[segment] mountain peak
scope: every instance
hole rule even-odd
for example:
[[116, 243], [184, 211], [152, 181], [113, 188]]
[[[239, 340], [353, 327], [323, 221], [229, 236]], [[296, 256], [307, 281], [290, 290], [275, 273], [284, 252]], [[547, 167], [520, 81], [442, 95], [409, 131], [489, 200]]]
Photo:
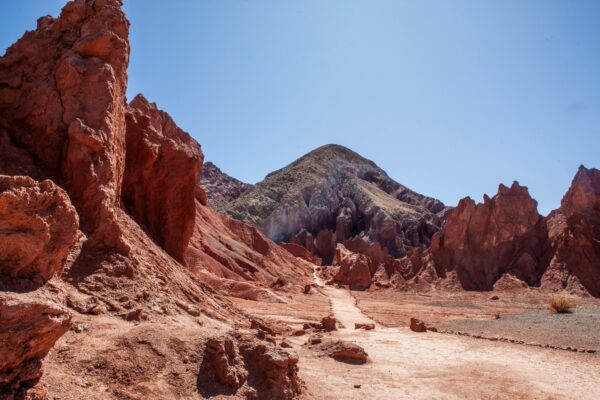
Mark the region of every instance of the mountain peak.
[[227, 204], [224, 209], [232, 217], [255, 224], [272, 239], [278, 241], [289, 241], [301, 231], [309, 231], [315, 238], [322, 230], [335, 232], [335, 241], [342, 243], [357, 237], [366, 242], [366, 246], [379, 245], [395, 257], [403, 256], [409, 249], [429, 244], [434, 232], [439, 230], [443, 217], [436, 215], [446, 209], [443, 203], [415, 192], [393, 180], [376, 164], [353, 151], [339, 144], [327, 144], [313, 150], [284, 167], [267, 175], [264, 180], [233, 201]]

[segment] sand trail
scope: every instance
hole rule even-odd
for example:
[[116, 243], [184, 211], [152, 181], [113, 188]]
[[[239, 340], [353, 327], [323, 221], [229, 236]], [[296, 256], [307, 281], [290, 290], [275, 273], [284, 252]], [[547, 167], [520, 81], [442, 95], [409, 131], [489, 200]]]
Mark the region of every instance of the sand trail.
[[333, 337], [354, 342], [360, 345], [369, 353], [370, 361], [367, 365], [351, 365], [337, 362], [327, 357], [319, 357], [304, 347], [300, 348], [300, 372], [308, 387], [308, 396], [320, 399], [561, 399], [595, 400], [600, 398], [600, 356], [553, 350], [433, 333], [416, 333], [404, 328], [387, 328], [377, 324], [374, 331], [354, 330], [354, 322], [374, 322], [356, 306], [355, 300], [348, 290], [325, 286], [318, 280], [319, 290], [330, 299], [332, 312], [344, 327], [333, 333]]

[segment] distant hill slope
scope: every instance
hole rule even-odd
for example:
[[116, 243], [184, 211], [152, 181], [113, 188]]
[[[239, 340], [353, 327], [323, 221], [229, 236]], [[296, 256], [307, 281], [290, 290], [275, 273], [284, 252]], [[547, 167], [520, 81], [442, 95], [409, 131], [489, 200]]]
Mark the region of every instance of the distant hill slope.
[[224, 207], [224, 211], [234, 218], [253, 223], [274, 241], [292, 241], [305, 246], [324, 259], [326, 263], [331, 260], [336, 243], [344, 243], [354, 251], [388, 253], [394, 257], [401, 257], [410, 249], [429, 245], [433, 234], [439, 230], [447, 210], [442, 202], [415, 192], [393, 180], [373, 162], [342, 146], [333, 144], [319, 147], [285, 167], [270, 174], [262, 181]]
[[217, 210], [222, 210], [226, 204], [234, 200], [254, 186], [253, 185], [245, 183], [222, 172], [216, 165], [211, 162], [206, 162], [204, 165], [200, 184], [206, 193], [211, 207]]

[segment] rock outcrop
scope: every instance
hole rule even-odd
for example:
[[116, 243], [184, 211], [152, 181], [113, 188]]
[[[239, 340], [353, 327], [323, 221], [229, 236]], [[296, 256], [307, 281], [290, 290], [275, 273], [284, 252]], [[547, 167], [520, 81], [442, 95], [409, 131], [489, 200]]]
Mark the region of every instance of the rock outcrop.
[[42, 360], [56, 342], [70, 327], [71, 315], [53, 301], [43, 289], [38, 289], [54, 276], [60, 274], [78, 239], [78, 221], [77, 214], [66, 193], [49, 180], [38, 182], [26, 176], [0, 176], [0, 398], [23, 398], [26, 391], [36, 383], [42, 375]]
[[371, 278], [375, 271], [375, 267], [372, 259], [362, 254], [349, 252], [343, 245], [339, 244], [336, 250], [336, 264], [340, 266], [333, 278], [334, 281], [349, 286], [351, 290], [367, 290], [371, 285]]
[[536, 203], [529, 195], [526, 188], [514, 183], [510, 188], [500, 185], [498, 194], [491, 199], [486, 196], [483, 204], [477, 204], [469, 198], [461, 200], [458, 206], [450, 212], [443, 231], [434, 236], [431, 247], [426, 250], [416, 249], [405, 258], [385, 263], [385, 278], [392, 280], [400, 287], [425, 289], [432, 286], [449, 289], [484, 290], [512, 290], [529, 287], [539, 287], [543, 290], [554, 291], [563, 290], [600, 297], [600, 171], [581, 166], [559, 208], [546, 217], [538, 215]]
[[167, 113], [158, 109], [156, 104], [148, 102], [142, 95], [138, 95], [132, 101], [126, 115], [127, 126], [126, 147], [126, 165], [123, 183], [123, 200], [129, 213], [159, 245], [178, 261], [183, 263], [186, 249], [193, 232], [195, 220], [196, 185], [201, 174], [203, 155], [200, 146], [190, 135], [179, 128]]
[[121, 186], [125, 165], [125, 93], [127, 81], [126, 71], [129, 57], [128, 32], [129, 24], [120, 8], [120, 0], [108, 0], [96, 2], [79, 0], [67, 3], [60, 18], [44, 17], [39, 19], [37, 29], [26, 33], [18, 42], [11, 46], [0, 60], [0, 129], [7, 133], [12, 143], [35, 159], [44, 178], [51, 178], [66, 188], [80, 215], [82, 229], [89, 238], [88, 244], [97, 248], [110, 247], [127, 254], [127, 247], [121, 240], [115, 214], [120, 203]]
[[304, 246], [322, 259], [324, 264], [329, 264], [333, 261], [336, 243], [345, 243], [350, 240], [363, 242], [364, 246], [356, 246], [357, 249], [376, 243], [392, 257], [403, 257], [409, 249], [429, 246], [433, 234], [438, 231], [442, 223], [447, 208], [440, 202], [418, 194], [392, 180], [377, 165], [348, 149], [338, 145], [326, 145], [311, 152], [282, 169], [274, 172], [225, 207], [226, 212], [233, 217], [257, 225], [271, 240], [290, 242]]
[[547, 234], [544, 219], [537, 213], [537, 203], [530, 196], [527, 189], [515, 182], [510, 188], [500, 184], [497, 194], [492, 198], [484, 197], [484, 203], [477, 204], [469, 198], [461, 200], [456, 208], [450, 212], [444, 228], [443, 235], [431, 247], [436, 264], [446, 272], [454, 271], [463, 288], [469, 290], [490, 290], [495, 282], [505, 273], [511, 274], [531, 285], [536, 285], [544, 270], [544, 250]]
[[28, 177], [20, 176], [13, 177], [0, 175], [0, 275], [31, 280], [38, 285], [42, 285], [55, 275], [61, 272], [67, 257], [78, 239], [78, 231], [79, 223], [77, 214], [66, 193], [49, 180], [38, 182]]
[[71, 315], [65, 310], [38, 296], [30, 294], [19, 294], [4, 292], [0, 292], [0, 399], [18, 399], [23, 398], [27, 390], [36, 384], [42, 375], [42, 361], [58, 339], [68, 330], [71, 324]]
[[316, 265], [321, 267], [322, 261], [320, 258], [315, 256], [306, 248], [300, 245], [293, 243], [279, 243], [280, 246], [296, 257], [299, 257]]
[[[283, 400], [297, 398], [302, 390], [301, 382], [298, 377], [298, 359], [297, 355], [287, 350], [280, 349], [270, 342], [257, 339], [248, 334], [235, 334], [237, 335], [209, 339], [205, 350], [207, 362], [203, 365], [199, 382], [201, 393], [209, 396], [220, 393], [243, 395], [247, 398], [258, 398]], [[225, 392], [219, 385], [226, 386]]]
[[571, 291], [589, 293], [596, 297], [600, 297], [600, 171], [596, 169], [587, 169], [581, 165], [568, 191], [563, 198], [560, 208], [552, 212], [547, 220], [552, 256], [541, 283], [542, 288], [553, 290], [560, 290], [565, 289]]
[[226, 174], [212, 162], [206, 162], [203, 167], [200, 185], [204, 190], [208, 198], [209, 205], [216, 210], [221, 211], [225, 209], [227, 204], [236, 199], [253, 187], [251, 184], [245, 183]]

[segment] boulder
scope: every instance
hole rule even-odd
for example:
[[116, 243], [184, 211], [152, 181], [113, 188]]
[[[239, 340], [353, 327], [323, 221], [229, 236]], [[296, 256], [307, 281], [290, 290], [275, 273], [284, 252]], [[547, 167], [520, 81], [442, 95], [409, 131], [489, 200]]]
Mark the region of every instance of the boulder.
[[411, 318], [410, 321], [410, 329], [415, 332], [426, 332], [427, 328], [424, 322], [416, 318]]
[[323, 330], [328, 331], [333, 331], [337, 330], [337, 320], [335, 317], [331, 316], [327, 316], [322, 318], [321, 323]]
[[373, 323], [355, 323], [355, 329], [371, 330], [375, 329], [375, 324]]
[[50, 302], [32, 294], [16, 294], [0, 291], [0, 399], [15, 399], [24, 398], [26, 391], [35, 385], [42, 375], [42, 361], [58, 339], [69, 330], [71, 323], [71, 317], [68, 312]]
[[349, 285], [351, 290], [367, 290], [371, 285], [371, 279], [372, 275], [375, 271], [371, 259], [364, 255], [350, 252], [343, 245], [338, 244], [336, 251], [336, 262], [340, 267], [333, 279], [336, 282]]
[[62, 271], [65, 261], [78, 240], [78, 216], [65, 191], [49, 180], [38, 182], [28, 177], [19, 176], [13, 177], [0, 175], [0, 275], [28, 279], [40, 285]]
[[354, 364], [365, 364], [368, 360], [368, 354], [361, 346], [350, 342], [340, 340], [338, 341], [324, 344], [323, 347], [325, 348], [328, 355], [338, 361]]
[[301, 394], [302, 384], [298, 376], [298, 356], [291, 351], [283, 349], [268, 341], [262, 341], [245, 334], [236, 334], [231, 336], [210, 338], [207, 342], [205, 350], [205, 360], [201, 369], [198, 384], [202, 392], [209, 396], [222, 393], [214, 384], [215, 380], [220, 384], [233, 389], [235, 393], [244, 393], [252, 398], [287, 399], [297, 398]]

